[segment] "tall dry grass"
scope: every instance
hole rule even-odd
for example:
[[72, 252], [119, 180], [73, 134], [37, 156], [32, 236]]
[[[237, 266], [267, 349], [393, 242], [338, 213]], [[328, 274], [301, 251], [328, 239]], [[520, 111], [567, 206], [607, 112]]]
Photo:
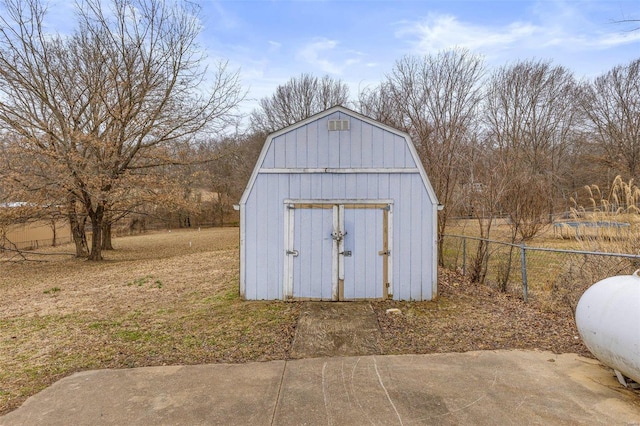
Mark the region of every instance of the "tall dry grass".
[[[591, 225], [588, 229], [597, 230], [574, 235], [577, 249], [582, 251], [629, 254], [640, 254], [640, 189], [633, 180], [625, 181], [617, 175], [608, 190], [603, 192], [597, 185], [584, 186], [584, 199], [572, 198], [571, 219]], [[573, 255], [567, 257], [561, 269], [562, 271], [552, 283], [551, 293], [553, 299], [568, 304], [574, 312], [580, 296], [592, 284], [610, 276], [631, 274], [640, 267], [640, 260], [613, 256]]]

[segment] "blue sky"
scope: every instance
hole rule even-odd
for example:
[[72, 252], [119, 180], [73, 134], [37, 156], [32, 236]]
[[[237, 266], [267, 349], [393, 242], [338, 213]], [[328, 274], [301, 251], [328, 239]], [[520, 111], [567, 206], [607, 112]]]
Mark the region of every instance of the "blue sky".
[[[271, 95], [277, 86], [302, 73], [310, 73], [319, 77], [326, 74], [341, 79], [349, 85], [352, 98], [356, 98], [360, 89], [378, 84], [393, 67], [395, 61], [406, 55], [424, 55], [455, 47], [463, 47], [483, 56], [488, 70], [521, 59], [543, 59], [570, 68], [578, 78], [590, 78], [640, 57], [640, 30], [630, 31], [640, 26], [640, 21], [633, 24], [616, 22], [626, 19], [640, 19], [640, 0], [630, 0], [327, 0], [189, 0], [201, 4], [203, 32], [199, 43], [207, 50], [210, 60], [228, 60], [231, 68], [240, 70], [242, 82], [249, 93], [241, 111], [247, 112], [256, 107], [259, 99]], [[65, 32], [73, 26], [73, 1], [50, 0], [50, 30]]]
[[631, 31], [632, 25], [615, 22], [625, 19], [640, 19], [640, 2], [636, 0], [537, 0], [486, 1], [476, 0], [423, 1], [415, 0], [362, 0], [342, 1], [320, 0], [202, 0], [203, 27], [202, 42], [212, 58], [228, 59], [231, 66], [240, 69], [243, 82], [249, 91], [248, 100], [243, 109], [250, 110], [260, 98], [271, 95], [277, 86], [304, 72], [320, 76], [327, 74], [348, 83], [354, 99], [360, 88], [376, 84], [392, 69], [395, 61], [405, 55], [423, 55], [454, 47], [464, 47], [483, 56], [489, 69], [521, 59], [548, 59], [572, 69], [578, 78], [591, 77], [640, 57], [640, 31]]

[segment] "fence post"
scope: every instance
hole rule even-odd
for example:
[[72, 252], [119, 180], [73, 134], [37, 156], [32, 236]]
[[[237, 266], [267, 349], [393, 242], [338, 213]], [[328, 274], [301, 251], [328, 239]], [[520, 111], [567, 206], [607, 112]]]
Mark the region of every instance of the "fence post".
[[463, 242], [462, 240], [463, 246], [463, 250], [462, 269], [462, 275], [465, 276], [466, 276], [466, 238], [463, 237]]
[[525, 244], [522, 242], [520, 246], [521, 250], [521, 270], [523, 290], [523, 296], [525, 303], [528, 301], [528, 287], [527, 278], [526, 255], [526, 251]]

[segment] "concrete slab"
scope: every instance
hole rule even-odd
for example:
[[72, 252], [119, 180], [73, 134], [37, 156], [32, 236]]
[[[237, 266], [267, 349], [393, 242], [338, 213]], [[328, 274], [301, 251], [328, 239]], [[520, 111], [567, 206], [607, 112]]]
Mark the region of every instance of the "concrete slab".
[[524, 351], [482, 351], [457, 354], [446, 354], [320, 358], [235, 365], [215, 365], [94, 371], [75, 374], [30, 398], [19, 409], [0, 418], [0, 425], [57, 425], [216, 424], [235, 425], [258, 424], [289, 425], [351, 424], [448, 425], [542, 424], [546, 425], [605, 424], [640, 425], [640, 394], [624, 388], [617, 382], [612, 371], [595, 361], [572, 354], [555, 355], [548, 352]]
[[18, 409], [0, 418], [0, 425], [218, 425], [226, 424], [269, 425], [278, 397], [285, 361], [252, 364], [150, 367], [120, 370], [100, 370], [77, 373], [61, 380], [29, 399]]
[[611, 370], [592, 360], [569, 354], [560, 356], [542, 352], [505, 351], [487, 352], [401, 356], [375, 356], [355, 358], [312, 359], [288, 362], [274, 424], [322, 424], [477, 425], [538, 424], [542, 425], [609, 424], [640, 424], [640, 395], [624, 390], [616, 381]]

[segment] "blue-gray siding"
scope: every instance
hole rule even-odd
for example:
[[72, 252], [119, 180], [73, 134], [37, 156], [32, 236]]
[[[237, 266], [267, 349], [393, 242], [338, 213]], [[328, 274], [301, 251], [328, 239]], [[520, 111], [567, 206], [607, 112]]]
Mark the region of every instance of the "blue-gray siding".
[[[403, 134], [339, 111], [288, 131], [276, 134], [262, 156], [263, 162], [257, 165], [258, 174], [254, 176], [254, 181], [243, 196], [242, 215], [242, 285], [245, 299], [282, 299], [284, 294], [285, 230], [285, 200], [390, 200], [393, 204], [391, 236], [393, 298], [403, 300], [431, 300], [435, 276], [436, 231], [435, 227], [436, 203], [431, 188], [427, 189]], [[328, 119], [350, 119], [350, 131], [327, 131]], [[368, 173], [317, 173], [318, 169], [371, 169]], [[319, 261], [320, 266], [331, 274], [330, 262]], [[273, 169], [304, 169], [315, 169], [316, 173], [304, 173], [300, 170], [268, 170]], [[310, 227], [308, 232], [313, 232], [313, 221], [295, 225]], [[345, 289], [345, 297], [353, 289]], [[386, 174], [383, 169], [395, 169]], [[312, 298], [313, 291], [310, 287], [308, 291]], [[294, 294], [304, 290], [297, 288]]]
[[393, 245], [392, 249], [393, 269], [394, 299], [409, 300], [431, 299], [431, 292], [433, 265], [431, 261], [435, 247], [435, 231], [433, 227], [434, 207], [428, 197], [419, 174], [352, 174], [340, 175], [318, 174], [260, 174], [245, 207], [246, 235], [252, 238], [245, 238], [245, 299], [281, 299], [283, 294], [284, 234], [284, 199], [343, 199], [364, 200], [393, 199]]
[[[335, 114], [310, 123], [304, 126], [275, 137], [264, 158], [262, 168], [415, 168], [416, 165], [406, 145], [405, 139], [400, 135], [396, 134], [360, 120], [348, 117], [340, 113]], [[342, 119], [349, 118], [351, 127], [349, 131], [327, 131], [327, 125], [328, 119]]]

